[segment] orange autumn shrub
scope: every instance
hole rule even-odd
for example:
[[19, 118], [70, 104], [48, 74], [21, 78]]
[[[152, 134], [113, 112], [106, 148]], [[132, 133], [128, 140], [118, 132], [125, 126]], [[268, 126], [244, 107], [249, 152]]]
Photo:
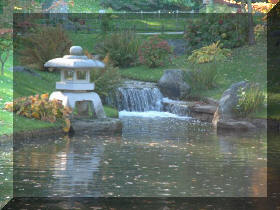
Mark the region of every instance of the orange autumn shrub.
[[69, 117], [72, 112], [72, 110], [68, 107], [64, 107], [60, 101], [56, 100], [49, 101], [49, 95], [47, 94], [43, 94], [41, 95], [32, 96], [26, 97], [22, 97], [15, 100], [13, 101], [15, 102], [10, 102], [5, 104], [5, 109], [12, 112], [25, 117], [50, 122], [52, 123], [57, 122], [63, 122], [64, 126], [63, 127], [64, 131], [67, 132], [70, 130], [70, 121]]
[[[258, 2], [256, 3], [252, 3], [253, 12], [266, 13], [268, 13], [275, 5], [276, 4], [262, 2]], [[248, 7], [246, 4], [246, 11], [248, 11]]]

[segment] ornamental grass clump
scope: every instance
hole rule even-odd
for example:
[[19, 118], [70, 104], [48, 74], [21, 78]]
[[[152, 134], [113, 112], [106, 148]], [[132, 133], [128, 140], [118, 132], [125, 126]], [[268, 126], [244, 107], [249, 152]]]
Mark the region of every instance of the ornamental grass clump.
[[222, 46], [220, 43], [220, 41], [217, 42], [212, 44], [193, 51], [191, 55], [186, 59], [192, 63], [200, 64], [203, 63], [207, 63], [215, 61], [225, 61], [232, 53], [230, 49], [222, 48]]
[[102, 60], [103, 59], [108, 55], [113, 65], [119, 67], [124, 67], [135, 66], [136, 64], [137, 59], [138, 55], [138, 50], [141, 43], [141, 42], [137, 37], [135, 33], [131, 31], [121, 31], [123, 32], [119, 32], [111, 34], [106, 35], [104, 41], [100, 43], [95, 46], [96, 53], [101, 56]]
[[205, 90], [210, 89], [215, 87], [217, 82], [217, 76], [218, 72], [217, 70], [217, 66], [215, 62], [208, 64], [193, 65], [192, 69], [186, 75], [186, 80], [190, 83], [191, 87], [195, 89], [196, 90]]
[[153, 68], [166, 65], [167, 62], [171, 62], [170, 56], [172, 52], [171, 48], [165, 40], [158, 38], [160, 37], [155, 36], [144, 42], [142, 46], [140, 47], [139, 52], [139, 62], [142, 64], [146, 65], [150, 68]]
[[15, 102], [10, 102], [5, 104], [5, 109], [18, 115], [29, 118], [50, 122], [52, 123], [59, 122], [63, 124], [63, 129], [65, 132], [69, 132], [71, 124], [70, 121], [70, 115], [73, 111], [68, 107], [64, 107], [60, 101], [56, 100], [54, 100], [50, 101], [49, 98], [48, 94], [43, 94], [41, 95], [32, 96], [26, 97], [22, 97], [15, 100], [13, 101]]
[[265, 101], [266, 97], [263, 91], [258, 84], [254, 83], [250, 84], [244, 88], [240, 88], [238, 91], [238, 103], [234, 109], [236, 113], [239, 117], [247, 117], [249, 114], [254, 113], [263, 106], [265, 105]]

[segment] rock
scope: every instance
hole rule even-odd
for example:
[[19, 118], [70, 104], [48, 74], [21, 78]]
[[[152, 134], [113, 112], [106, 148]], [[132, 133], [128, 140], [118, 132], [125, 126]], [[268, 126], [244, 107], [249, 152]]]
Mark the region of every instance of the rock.
[[216, 126], [219, 120], [224, 120], [224, 121], [232, 119], [236, 119], [237, 117], [234, 111], [234, 107], [237, 105], [238, 101], [238, 90], [241, 88], [246, 88], [248, 84], [248, 82], [244, 81], [236, 83], [235, 83], [231, 85], [231, 87], [224, 92], [220, 100], [219, 99], [219, 104], [214, 116], [212, 123]]
[[197, 105], [193, 107], [192, 106], [192, 110], [199, 113], [205, 113], [214, 115], [215, 111], [216, 113], [217, 106], [209, 105]]
[[207, 98], [206, 97], [205, 102], [210, 105], [217, 106], [219, 105], [219, 101], [212, 98]]
[[190, 87], [184, 80], [184, 73], [182, 70], [178, 69], [172, 69], [168, 70], [165, 70], [164, 74], [160, 79], [158, 83], [158, 85], [163, 95], [171, 99], [181, 99], [188, 95], [190, 92]]
[[217, 129], [219, 130], [236, 131], [251, 131], [256, 130], [256, 126], [251, 123], [252, 122], [245, 121], [227, 120], [228, 121], [220, 120], [217, 123]]
[[267, 119], [252, 119], [250, 122], [255, 125], [258, 129], [267, 129], [268, 127], [267, 123]]
[[75, 132], [75, 134], [82, 133], [96, 134], [103, 133], [110, 134], [121, 133], [122, 131], [122, 124], [120, 119], [110, 118], [106, 118], [104, 119], [80, 119], [78, 120], [76, 119], [71, 122], [71, 124]]
[[28, 73], [29, 74], [36, 77], [40, 77], [41, 79], [41, 75], [34, 71], [25, 67], [21, 66], [15, 66], [10, 68], [9, 67], [9, 71], [16, 72]]
[[190, 109], [190, 113], [191, 117], [198, 119], [201, 121], [208, 122], [212, 122], [213, 118], [213, 116], [217, 108], [217, 106], [211, 105], [202, 105], [199, 104], [192, 106], [188, 109]]

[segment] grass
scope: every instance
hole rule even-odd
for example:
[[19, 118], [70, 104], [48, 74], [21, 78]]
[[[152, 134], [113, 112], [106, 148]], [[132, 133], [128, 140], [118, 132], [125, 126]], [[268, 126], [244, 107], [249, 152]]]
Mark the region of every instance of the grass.
[[104, 105], [104, 110], [106, 114], [107, 117], [114, 118], [118, 118], [119, 114], [118, 116], [118, 110], [116, 110], [116, 109], [106, 105]]
[[57, 81], [59, 77], [59, 74], [41, 72], [37, 71], [40, 76], [41, 77], [35, 78], [25, 73], [15, 72], [14, 74], [8, 70], [12, 66], [14, 57], [10, 56], [5, 66], [4, 76], [0, 76], [0, 136], [5, 134], [9, 135], [15, 132], [26, 130], [31, 130], [43, 128], [48, 127], [53, 127], [58, 125], [56, 124], [26, 118], [15, 115], [13, 119], [13, 113], [4, 110], [4, 103], [13, 101], [13, 97], [16, 98], [20, 97], [45, 93], [49, 93], [53, 91], [55, 87], [55, 81]]
[[8, 112], [3, 109], [6, 102], [11, 102], [13, 99], [13, 73], [7, 70], [11, 67], [12, 67], [13, 62], [13, 58], [11, 55], [5, 65], [5, 68], [4, 75], [0, 77], [0, 136], [7, 133], [7, 134], [11, 134], [13, 131], [13, 117], [12, 113]]

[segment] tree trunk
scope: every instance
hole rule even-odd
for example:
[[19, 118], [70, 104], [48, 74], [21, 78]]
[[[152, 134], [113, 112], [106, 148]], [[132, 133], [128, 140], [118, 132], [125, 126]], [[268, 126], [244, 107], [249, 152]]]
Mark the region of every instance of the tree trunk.
[[253, 13], [252, 4], [251, 0], [247, 0], [248, 10], [248, 18], [249, 34], [249, 38], [248, 36], [249, 41], [249, 45], [254, 45], [255, 43], [254, 27], [253, 16], [252, 11]]

